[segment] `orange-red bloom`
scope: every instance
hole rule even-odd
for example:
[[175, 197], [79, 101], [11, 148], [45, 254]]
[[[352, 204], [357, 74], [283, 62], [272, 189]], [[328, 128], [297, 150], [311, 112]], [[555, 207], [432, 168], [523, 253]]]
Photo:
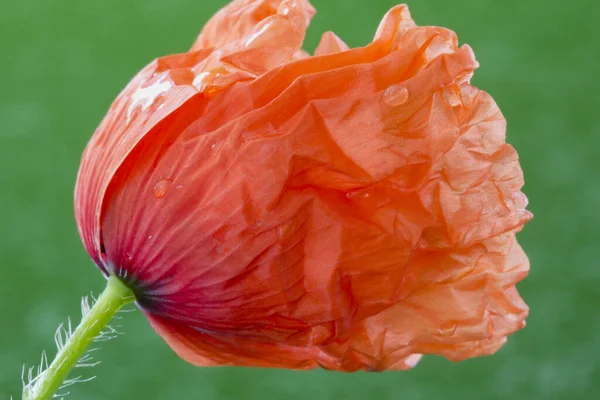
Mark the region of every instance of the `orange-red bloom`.
[[301, 50], [304, 34], [314, 10], [306, 0], [235, 0], [208, 23], [189, 52], [160, 58], [143, 69], [117, 98], [84, 152], [74, 200], [78, 224], [86, 249], [104, 274], [115, 274], [135, 290], [138, 304], [154, 328], [181, 357], [196, 365], [243, 365], [295, 368], [322, 367], [344, 371], [412, 368], [423, 354], [439, 354], [453, 360], [493, 353], [505, 342], [507, 335], [524, 326], [527, 309], [514, 287], [528, 272], [528, 260], [514, 236], [531, 217], [522, 192], [523, 178], [515, 150], [505, 143], [505, 120], [491, 97], [468, 83], [477, 64], [469, 46], [458, 47], [455, 33], [442, 28], [415, 26], [405, 6], [396, 6], [385, 16], [371, 45], [350, 50], [334, 33], [325, 33], [313, 57]]

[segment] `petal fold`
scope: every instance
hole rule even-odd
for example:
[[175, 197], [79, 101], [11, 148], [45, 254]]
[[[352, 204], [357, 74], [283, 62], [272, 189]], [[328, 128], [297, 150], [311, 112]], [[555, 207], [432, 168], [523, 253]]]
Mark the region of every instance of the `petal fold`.
[[154, 328], [181, 357], [196, 365], [240, 365], [305, 369], [317, 367], [345, 371], [413, 368], [424, 354], [438, 354], [455, 361], [498, 351], [510, 333], [522, 328], [529, 311], [514, 287], [527, 273], [530, 264], [514, 236], [530, 218], [517, 153], [505, 140], [506, 121], [491, 97], [468, 83], [478, 65], [470, 46], [459, 46], [456, 34], [444, 28], [415, 26], [405, 5], [394, 7], [385, 15], [370, 45], [351, 49], [331, 31], [324, 34], [313, 57], [302, 50], [304, 35], [315, 9], [303, 0], [236, 0], [210, 19], [189, 52], [157, 59], [140, 72], [117, 98], [84, 153], [75, 194], [76, 215], [83, 242], [103, 273], [117, 275], [135, 290], [138, 304]]

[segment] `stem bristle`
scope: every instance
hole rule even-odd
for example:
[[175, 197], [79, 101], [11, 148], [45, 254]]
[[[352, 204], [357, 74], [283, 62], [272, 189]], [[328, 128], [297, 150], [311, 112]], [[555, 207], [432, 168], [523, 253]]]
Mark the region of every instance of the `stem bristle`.
[[[29, 394], [35, 396], [34, 391], [37, 391], [36, 384], [50, 368], [46, 351], [42, 351], [39, 365], [28, 368], [23, 364], [21, 378], [23, 389], [24, 399], [29, 398]], [[66, 323], [60, 323], [54, 335], [54, 339], [57, 350], [57, 355], [62, 351], [74, 335], [73, 325], [69, 316]], [[125, 333], [118, 330], [119, 326], [106, 325], [92, 340], [94, 342], [104, 342], [115, 338]], [[84, 353], [74, 365], [74, 368], [92, 368], [100, 364], [100, 361], [95, 361], [91, 353], [100, 349], [98, 348], [91, 348]], [[98, 302], [98, 298], [92, 293], [88, 296], [83, 296], [81, 300], [81, 308], [82, 320], [89, 315], [93, 308]], [[78, 383], [83, 383], [88, 382], [96, 378], [96, 376], [86, 377], [86, 379], [81, 375], [74, 378], [66, 379], [57, 390], [62, 390]], [[69, 395], [70, 392], [57, 393], [52, 396], [52, 399], [60, 398], [61, 399]], [[85, 331], [96, 325], [97, 320], [94, 320], [91, 325], [85, 327]], [[104, 311], [108, 311], [108, 305]]]

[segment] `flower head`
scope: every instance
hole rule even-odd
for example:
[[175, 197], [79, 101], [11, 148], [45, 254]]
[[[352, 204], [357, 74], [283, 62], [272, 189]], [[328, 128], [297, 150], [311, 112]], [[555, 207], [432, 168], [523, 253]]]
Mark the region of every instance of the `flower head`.
[[458, 47], [455, 33], [442, 28], [415, 26], [405, 5], [392, 8], [384, 18], [371, 44], [351, 50], [332, 32], [325, 33], [313, 57], [302, 50], [304, 35], [314, 10], [306, 0], [238, 0], [221, 10], [207, 24], [189, 52], [160, 58], [143, 69], [117, 98], [84, 152], [75, 194], [76, 218], [85, 247], [103, 273], [118, 276], [137, 293], [137, 302], [155, 329], [182, 358], [196, 365], [242, 365], [295, 368], [321, 367], [345, 371], [412, 368], [423, 354], [439, 354], [453, 360], [493, 353], [505, 342], [507, 335], [524, 326], [527, 308], [514, 287], [528, 272], [528, 260], [514, 236], [531, 217], [521, 190], [524, 181], [515, 150], [505, 143], [505, 120], [491, 97], [468, 83], [478, 64], [469, 46]]

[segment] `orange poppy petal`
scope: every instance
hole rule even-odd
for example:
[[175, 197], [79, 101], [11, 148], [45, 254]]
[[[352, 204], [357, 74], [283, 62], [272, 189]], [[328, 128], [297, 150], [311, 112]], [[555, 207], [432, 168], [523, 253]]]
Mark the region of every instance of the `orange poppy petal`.
[[[198, 39], [201, 43], [215, 39], [211, 32], [237, 20], [236, 35], [231, 37], [232, 41], [219, 47], [194, 45], [189, 53], [159, 58], [148, 65], [136, 76], [118, 96], [87, 146], [83, 155], [75, 191], [75, 209], [79, 231], [87, 251], [98, 265], [104, 264], [100, 230], [100, 217], [103, 206], [103, 197], [115, 173], [133, 149], [150, 130], [193, 96], [199, 92], [208, 97], [238, 81], [251, 79], [284, 62], [288, 62], [299, 53], [303, 36], [314, 10], [307, 1], [260, 1], [248, 0], [232, 2], [229, 7], [234, 17], [228, 20], [227, 13], [218, 14], [208, 25]], [[281, 35], [277, 40], [287, 40], [289, 51], [274, 48], [266, 38]], [[257, 65], [251, 60], [257, 56], [262, 61]], [[271, 56], [271, 62], [265, 62]]]
[[142, 71], [115, 102], [84, 154], [76, 192], [77, 220], [88, 251], [104, 272], [117, 275], [135, 290], [138, 303], [160, 335], [183, 358], [197, 365], [247, 365], [294, 368], [321, 367], [345, 371], [413, 368], [423, 354], [439, 354], [454, 360], [492, 353], [504, 343], [506, 335], [523, 326], [528, 310], [513, 287], [527, 273], [528, 263], [514, 236], [531, 217], [522, 192], [523, 179], [515, 150], [505, 143], [505, 120], [491, 97], [468, 83], [478, 65], [469, 46], [459, 47], [454, 32], [441, 28], [415, 26], [405, 5], [393, 8], [384, 18], [371, 45], [351, 50], [331, 32], [324, 35], [314, 58], [300, 50], [313, 9], [306, 1], [234, 1], [209, 22], [189, 53], [161, 58]]
[[210, 49], [214, 49], [215, 56], [219, 61], [243, 71], [247, 71], [257, 76], [271, 69], [297, 58], [304, 53], [301, 49], [307, 27], [316, 10], [305, 0], [238, 0], [231, 3], [216, 14], [206, 25], [192, 47], [191, 51]]
[[[419, 257], [425, 264], [416, 259], [409, 267], [405, 279], [411, 282], [405, 290], [412, 285], [414, 289], [403, 295], [401, 300], [381, 313], [367, 319], [356, 328], [357, 333], [351, 341], [350, 347], [360, 354], [371, 354], [377, 369], [386, 369], [393, 365], [396, 358], [415, 353], [440, 354], [454, 361], [493, 353], [503, 344], [507, 335], [523, 327], [528, 309], [512, 286], [526, 275], [529, 267], [528, 260], [512, 235], [504, 235], [462, 251], [448, 254], [442, 257], [435, 252], [429, 254], [437, 263], [431, 266], [426, 253]], [[451, 272], [443, 273], [447, 266]]]
[[[212, 48], [223, 48], [240, 41], [244, 43], [249, 47], [253, 47], [262, 42], [262, 46], [273, 47], [290, 47], [299, 50], [303, 41], [305, 32], [315, 12], [314, 8], [306, 0], [237, 0], [232, 2], [215, 14], [207, 23], [192, 47], [191, 51]], [[282, 42], [274, 42], [275, 38]]]

